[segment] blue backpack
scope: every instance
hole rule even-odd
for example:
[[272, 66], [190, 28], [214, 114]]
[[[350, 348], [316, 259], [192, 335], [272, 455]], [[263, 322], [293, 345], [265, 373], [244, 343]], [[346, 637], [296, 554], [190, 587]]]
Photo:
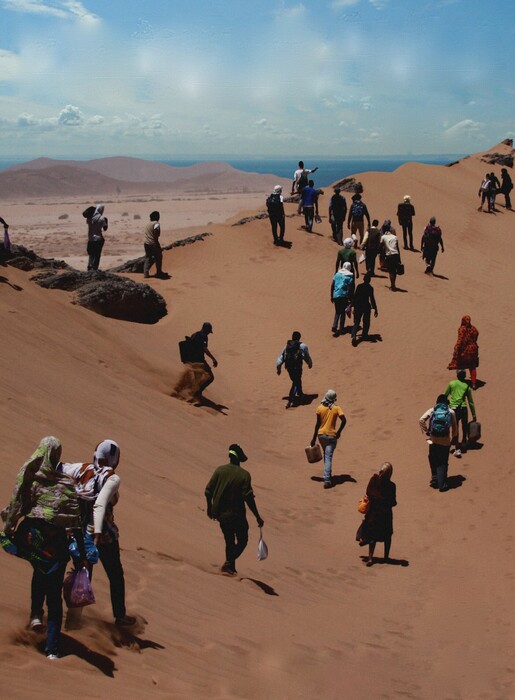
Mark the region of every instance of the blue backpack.
[[449, 435], [452, 421], [450, 410], [447, 404], [439, 403], [435, 405], [430, 421], [429, 430], [431, 436], [438, 437], [445, 437]]

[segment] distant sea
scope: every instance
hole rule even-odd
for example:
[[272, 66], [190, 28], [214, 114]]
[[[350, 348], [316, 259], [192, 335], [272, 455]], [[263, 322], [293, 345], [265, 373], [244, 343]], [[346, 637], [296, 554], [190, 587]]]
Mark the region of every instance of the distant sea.
[[[438, 155], [415, 155], [370, 156], [334, 158], [312, 156], [304, 158], [305, 168], [312, 169], [318, 165], [318, 170], [313, 176], [315, 183], [318, 187], [325, 187], [350, 175], [368, 171], [385, 172], [392, 172], [406, 162], [415, 162], [427, 164], [448, 164], [464, 156], [460, 154], [442, 154]], [[229, 164], [239, 170], [262, 174], [272, 174], [280, 178], [292, 179], [298, 161], [291, 157], [262, 157], [258, 158], [246, 157], [204, 155], [187, 157], [183, 156], [167, 159], [160, 159], [145, 157], [146, 160], [152, 160], [174, 166], [188, 166], [208, 161], [221, 161]], [[0, 158], [0, 170], [31, 160], [30, 156], [22, 159], [16, 159]], [[67, 156], [66, 159], [77, 160], [86, 160], [82, 157]], [[94, 158], [103, 156], [90, 156]]]

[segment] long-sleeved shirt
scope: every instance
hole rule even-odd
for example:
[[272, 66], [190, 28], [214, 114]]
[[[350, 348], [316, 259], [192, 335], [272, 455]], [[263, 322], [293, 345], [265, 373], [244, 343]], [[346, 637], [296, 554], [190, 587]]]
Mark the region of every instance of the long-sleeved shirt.
[[[311, 368], [313, 364], [309, 351], [308, 346], [304, 343], [300, 342], [300, 352], [301, 350], [303, 360], [305, 361], [309, 368]], [[276, 367], [280, 368], [285, 361], [286, 345], [283, 350], [277, 359], [276, 363]]]
[[[451, 429], [447, 436], [428, 436], [428, 443], [437, 445], [450, 446], [452, 439], [457, 436], [457, 426], [456, 417], [453, 409], [450, 409], [451, 419]], [[419, 422], [421, 430], [425, 435], [428, 435], [430, 420], [434, 409], [432, 406], [420, 417]]]

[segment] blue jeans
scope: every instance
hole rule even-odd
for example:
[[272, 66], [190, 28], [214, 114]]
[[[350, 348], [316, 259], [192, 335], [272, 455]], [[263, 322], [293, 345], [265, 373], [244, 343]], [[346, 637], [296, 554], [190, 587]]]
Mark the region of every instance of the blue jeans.
[[332, 464], [333, 454], [337, 444], [337, 438], [333, 436], [318, 434], [318, 440], [322, 448], [324, 455], [324, 482], [330, 482], [332, 477]]
[[292, 382], [291, 388], [289, 394], [289, 401], [294, 402], [295, 398], [302, 398], [303, 394], [302, 379], [302, 367], [299, 369], [286, 369], [289, 375]]

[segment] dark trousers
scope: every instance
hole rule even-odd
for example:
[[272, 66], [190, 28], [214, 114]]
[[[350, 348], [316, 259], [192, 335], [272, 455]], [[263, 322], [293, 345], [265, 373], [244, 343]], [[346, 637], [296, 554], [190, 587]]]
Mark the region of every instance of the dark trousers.
[[45, 654], [57, 654], [58, 652], [63, 615], [62, 594], [62, 590], [66, 564], [62, 562], [56, 570], [46, 575], [33, 566], [33, 572], [31, 588], [31, 617], [38, 617], [41, 619], [43, 615], [43, 605], [46, 598], [48, 612], [47, 621], [47, 636], [45, 648]]
[[448, 465], [449, 457], [450, 445], [442, 445], [430, 444], [428, 457], [431, 471], [431, 480], [432, 484], [437, 484], [439, 489], [441, 489], [446, 486], [447, 480]]
[[336, 241], [341, 245], [343, 245], [343, 231], [344, 219], [333, 218], [331, 222], [333, 238]]
[[355, 338], [357, 334], [359, 326], [362, 321], [362, 336], [368, 336], [370, 327], [371, 311], [371, 307], [369, 306], [365, 308], [357, 307], [354, 308], [354, 325], [352, 331], [352, 337]]
[[[468, 411], [467, 406], [463, 406], [452, 409], [454, 410], [457, 424], [458, 432], [455, 442], [458, 447], [466, 451], [467, 442], [468, 438]], [[461, 444], [459, 440], [460, 424], [461, 424], [462, 439]]]
[[[404, 248], [413, 248], [413, 222], [410, 220], [409, 222], [405, 222], [401, 224], [403, 233], [403, 242]], [[407, 243], [409, 238], [409, 244]]]
[[292, 382], [292, 385], [289, 394], [289, 401], [293, 402], [296, 397], [300, 398], [303, 396], [302, 379], [302, 367], [298, 368], [292, 369], [286, 369]]
[[335, 313], [332, 328], [333, 332], [338, 331], [341, 333], [343, 333], [345, 327], [346, 315], [345, 310], [349, 303], [350, 303], [350, 299], [347, 297], [337, 297], [333, 299], [334, 303]]
[[98, 270], [103, 246], [104, 246], [105, 239], [103, 237], [99, 240], [95, 241], [88, 241], [87, 247], [88, 259], [88, 270]]
[[368, 272], [373, 275], [375, 275], [375, 261], [379, 250], [369, 250], [367, 249], [365, 253], [365, 263], [367, 271]]
[[[272, 231], [274, 242], [282, 242], [284, 238], [285, 228], [285, 217], [283, 216], [277, 217], [273, 215], [269, 215]], [[278, 231], [279, 227], [279, 236], [277, 235]]]
[[510, 192], [504, 192], [505, 201], [505, 205], [507, 209], [511, 209], [511, 205]]
[[249, 526], [245, 514], [243, 516], [220, 522], [220, 527], [223, 533], [225, 541], [226, 562], [230, 564], [233, 569], [235, 568], [235, 560], [240, 556], [247, 546], [248, 540], [248, 532]]
[[156, 273], [159, 277], [162, 273], [162, 250], [160, 245], [153, 245], [144, 243], [144, 247], [145, 251], [144, 272], [144, 276], [147, 277], [149, 276], [149, 270], [155, 262], [156, 268]]
[[[98, 544], [99, 557], [109, 580], [110, 586], [110, 592], [113, 615], [116, 618], [122, 618], [126, 615], [125, 598], [125, 586], [124, 573], [120, 557], [120, 549], [118, 540], [114, 540], [112, 543], [102, 544]], [[89, 577], [92, 578], [92, 570]]]
[[438, 248], [434, 249], [424, 249], [424, 259], [427, 265], [431, 272], [433, 271], [435, 264], [438, 252]]
[[305, 226], [308, 231], [309, 232], [313, 231], [312, 230], [314, 218], [314, 206], [309, 205], [303, 207], [303, 209], [305, 220]]

